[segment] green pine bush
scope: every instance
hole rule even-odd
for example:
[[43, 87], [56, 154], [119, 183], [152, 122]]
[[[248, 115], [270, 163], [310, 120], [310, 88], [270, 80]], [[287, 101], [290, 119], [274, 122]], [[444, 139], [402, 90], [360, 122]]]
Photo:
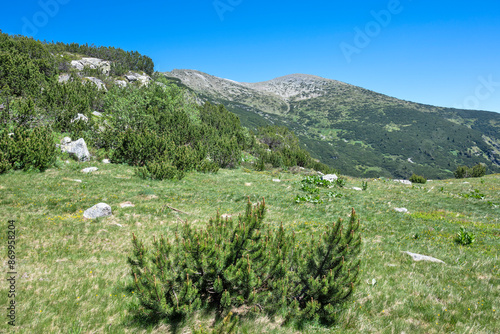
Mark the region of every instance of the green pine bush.
[[473, 177], [475, 178], [484, 176], [486, 173], [486, 166], [483, 164], [478, 164], [470, 168], [466, 166], [459, 166], [455, 172], [454, 173], [455, 178], [468, 178]]
[[410, 182], [415, 183], [425, 184], [427, 181], [427, 179], [425, 177], [414, 174], [409, 178], [409, 180]]
[[51, 129], [47, 127], [37, 127], [32, 129], [22, 126], [18, 126], [13, 129], [13, 135], [9, 135], [6, 130], [0, 131], [0, 152], [3, 152], [0, 156], [0, 171], [5, 172], [10, 169], [21, 169], [25, 171], [31, 170], [38, 171], [44, 171], [55, 164], [56, 158], [56, 148], [53, 141], [53, 135]]
[[264, 224], [265, 202], [253, 206], [249, 200], [245, 214], [236, 221], [221, 218], [219, 214], [207, 224], [206, 228], [198, 230], [187, 223], [173, 239], [155, 238], [152, 246], [147, 246], [133, 235], [133, 253], [129, 260], [135, 290], [141, 306], [139, 312], [153, 319], [170, 319], [187, 316], [202, 308], [214, 309], [220, 314], [229, 312], [233, 307], [245, 306], [253, 311], [273, 314], [282, 309], [289, 314], [288, 321], [317, 320], [327, 323], [334, 323], [343, 306], [351, 297], [358, 280], [361, 241], [357, 216], [353, 210], [347, 226], [340, 220], [326, 228], [322, 234], [309, 240], [300, 242], [295, 234], [286, 232], [283, 226], [274, 229]]

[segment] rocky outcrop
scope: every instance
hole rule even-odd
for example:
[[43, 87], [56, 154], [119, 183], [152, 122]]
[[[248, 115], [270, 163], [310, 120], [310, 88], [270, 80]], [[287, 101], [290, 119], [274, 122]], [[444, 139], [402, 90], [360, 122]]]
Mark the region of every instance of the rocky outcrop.
[[75, 68], [80, 71], [81, 71], [86, 67], [90, 68], [91, 69], [100, 69], [102, 74], [109, 75], [111, 69], [111, 65], [110, 61], [106, 61], [98, 58], [86, 57], [79, 60], [75, 60], [71, 61], [71, 66]]
[[125, 75], [125, 78], [130, 82], [134, 82], [138, 81], [139, 82], [141, 86], [146, 85], [148, 85], [151, 80], [152, 80], [151, 77], [144, 73], [143, 74], [139, 74], [134, 72], [129, 71], [128, 74]]

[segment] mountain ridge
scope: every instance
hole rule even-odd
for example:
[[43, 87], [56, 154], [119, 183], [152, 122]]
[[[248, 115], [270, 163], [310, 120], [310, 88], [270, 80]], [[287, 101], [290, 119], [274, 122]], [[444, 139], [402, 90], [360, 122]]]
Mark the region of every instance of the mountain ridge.
[[261, 82], [247, 83], [221, 78], [195, 70], [175, 70], [162, 75], [185, 86], [204, 100], [223, 104], [240, 117], [244, 125], [253, 128], [267, 124], [277, 124], [286, 126], [295, 131], [304, 144], [316, 158], [350, 175], [371, 177], [378, 176], [408, 177], [413, 171], [434, 178], [452, 177], [452, 171], [459, 165], [485, 163], [491, 172], [500, 172], [500, 113], [439, 107], [415, 102], [402, 100], [343, 82], [307, 74], [296, 73]]

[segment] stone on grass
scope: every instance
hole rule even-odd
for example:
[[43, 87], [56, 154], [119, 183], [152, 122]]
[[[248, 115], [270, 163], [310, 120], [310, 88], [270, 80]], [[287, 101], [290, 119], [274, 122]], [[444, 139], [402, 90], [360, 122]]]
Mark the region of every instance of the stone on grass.
[[75, 156], [79, 161], [86, 161], [90, 159], [90, 154], [88, 150], [87, 146], [83, 138], [78, 139], [77, 141], [72, 141], [70, 137], [65, 137], [61, 140], [61, 144], [59, 147], [62, 152], [66, 152], [71, 155]]
[[83, 217], [89, 219], [93, 219], [112, 215], [112, 211], [110, 206], [108, 204], [104, 203], [99, 203], [84, 211]]
[[409, 255], [413, 258], [414, 261], [427, 261], [439, 263], [445, 263], [444, 261], [437, 259], [433, 257], [427, 256], [409, 252], [410, 251], [406, 251], [402, 252], [405, 253]]
[[281, 182], [281, 180], [279, 179], [274, 179], [271, 181], [276, 182]]
[[395, 208], [394, 210], [398, 212], [405, 213], [409, 213], [408, 209], [404, 208]]
[[335, 174], [326, 174], [328, 175], [324, 175], [323, 174], [322, 179], [325, 180], [332, 182], [335, 182], [338, 178], [339, 177]]
[[362, 191], [362, 188], [356, 187], [352, 187], [352, 189], [358, 191]]
[[71, 123], [73, 123], [77, 121], [81, 120], [85, 122], [89, 121], [88, 120], [88, 116], [87, 118], [84, 114], [78, 113], [76, 117], [71, 120]]
[[96, 167], [87, 167], [89, 168], [85, 168], [80, 171], [83, 173], [90, 173], [98, 170], [98, 168]]
[[110, 160], [108, 159], [104, 159], [103, 158], [102, 163], [106, 164], [110, 164]]
[[120, 203], [120, 207], [122, 208], [131, 207], [135, 207], [135, 205], [129, 201], [124, 202]]
[[412, 185], [412, 182], [408, 180], [397, 180], [397, 179], [393, 181], [398, 182], [399, 182], [406, 185]]

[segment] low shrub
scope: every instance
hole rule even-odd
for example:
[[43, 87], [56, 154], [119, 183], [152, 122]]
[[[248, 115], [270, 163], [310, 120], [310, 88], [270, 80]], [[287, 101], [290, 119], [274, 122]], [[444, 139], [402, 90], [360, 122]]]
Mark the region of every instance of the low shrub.
[[19, 126], [13, 129], [12, 135], [4, 131], [0, 131], [0, 173], [5, 172], [11, 169], [21, 169], [25, 171], [31, 170], [38, 171], [43, 171], [54, 165], [56, 158], [56, 148], [53, 141], [53, 135], [51, 129], [47, 127], [37, 127], [32, 129], [23, 126]]
[[286, 321], [319, 321], [326, 324], [333, 324], [351, 298], [358, 282], [361, 240], [359, 233], [359, 221], [353, 209], [348, 224], [344, 225], [341, 219], [326, 228], [324, 232], [299, 242], [295, 233], [287, 233], [282, 226], [276, 229], [264, 224], [265, 202], [253, 206], [249, 201], [244, 215], [239, 216], [237, 223], [230, 219], [221, 219], [219, 214], [208, 222], [206, 228], [197, 231], [191, 224], [185, 223], [180, 233], [170, 240], [163, 237], [154, 239], [152, 247], [146, 246], [133, 234], [133, 254], [128, 260], [140, 307], [135, 311], [153, 320], [183, 318], [202, 308], [216, 310], [218, 315], [225, 314], [235, 307], [244, 307], [250, 311], [271, 315], [281, 310], [286, 310], [287, 316]]
[[483, 164], [478, 164], [470, 168], [466, 166], [459, 166], [455, 172], [454, 173], [455, 178], [468, 178], [475, 177], [473, 178], [485, 176], [486, 172], [486, 166]]
[[461, 227], [454, 241], [461, 245], [470, 245], [474, 243], [475, 241], [475, 236], [472, 232], [468, 232], [465, 228]]
[[415, 183], [425, 184], [427, 181], [427, 179], [425, 177], [414, 174], [409, 178], [409, 180], [410, 182]]

